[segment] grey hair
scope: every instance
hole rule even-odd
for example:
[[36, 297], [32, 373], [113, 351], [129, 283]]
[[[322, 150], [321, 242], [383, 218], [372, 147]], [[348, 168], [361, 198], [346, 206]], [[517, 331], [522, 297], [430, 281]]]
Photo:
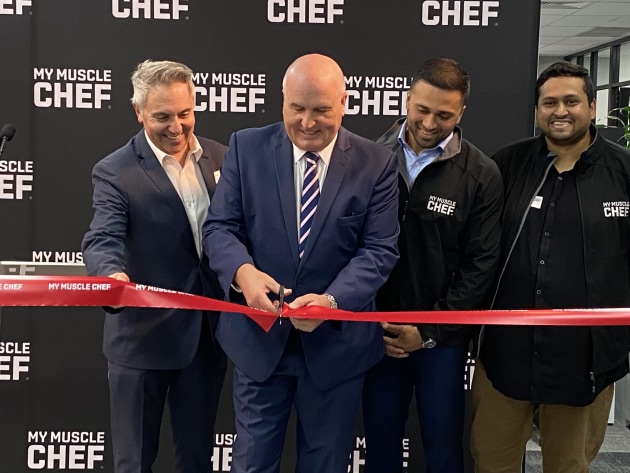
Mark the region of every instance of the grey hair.
[[191, 95], [194, 95], [194, 84], [192, 78], [193, 71], [187, 66], [181, 63], [170, 61], [161, 61], [147, 60], [138, 64], [131, 76], [131, 80], [133, 87], [133, 95], [130, 100], [134, 106], [141, 108], [145, 104], [149, 90], [153, 87], [163, 85], [169, 85], [173, 83], [186, 83], [190, 91]]

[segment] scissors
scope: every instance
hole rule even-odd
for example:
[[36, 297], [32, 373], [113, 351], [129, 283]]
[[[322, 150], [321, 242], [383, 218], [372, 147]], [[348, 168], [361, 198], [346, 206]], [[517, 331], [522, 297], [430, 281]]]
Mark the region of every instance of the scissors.
[[279, 302], [278, 311], [280, 319], [280, 325], [282, 321], [282, 310], [284, 303], [284, 293], [285, 289], [283, 285], [280, 285], [279, 288], [278, 292]]

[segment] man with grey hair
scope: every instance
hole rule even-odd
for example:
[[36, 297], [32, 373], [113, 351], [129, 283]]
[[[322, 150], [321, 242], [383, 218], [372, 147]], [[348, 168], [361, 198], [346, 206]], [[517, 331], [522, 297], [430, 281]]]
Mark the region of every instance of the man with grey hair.
[[[139, 64], [131, 78], [134, 90], [132, 104], [143, 129], [124, 146], [98, 162], [93, 169], [93, 219], [81, 245], [88, 274], [217, 298], [223, 298], [216, 276], [209, 268], [201, 247], [201, 231], [217, 182], [225, 146], [194, 135], [194, 87], [191, 70], [179, 62], [149, 60]], [[193, 310], [126, 307], [106, 309], [103, 348], [108, 364], [114, 468], [116, 473], [149, 472], [158, 452], [160, 427], [165, 404], [169, 405], [174, 445], [175, 471], [182, 473], [205, 473], [209, 470], [212, 453], [214, 421], [226, 367], [225, 356], [212, 337], [218, 314]]]

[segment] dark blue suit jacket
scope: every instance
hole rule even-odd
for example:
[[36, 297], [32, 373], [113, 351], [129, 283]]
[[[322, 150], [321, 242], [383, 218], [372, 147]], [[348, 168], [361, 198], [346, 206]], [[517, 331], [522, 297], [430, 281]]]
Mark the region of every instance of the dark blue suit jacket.
[[[94, 217], [81, 245], [88, 275], [105, 276], [118, 272], [125, 272], [133, 282], [218, 298], [224, 297], [215, 274], [209, 269], [206, 257], [201, 259], [197, 253], [192, 232], [182, 201], [146, 140], [145, 131], [141, 131], [124, 146], [98, 162], [93, 169], [94, 203]], [[196, 352], [201, 331], [202, 313], [198, 311], [126, 307], [119, 311], [109, 311], [105, 317], [103, 349], [108, 360], [119, 365], [142, 369], [179, 369], [188, 365]], [[213, 141], [197, 137], [204, 151], [199, 163], [211, 200], [216, 187], [214, 172], [220, 169], [226, 146]]]
[[[292, 145], [281, 122], [264, 128], [242, 130], [232, 135], [211, 209], [203, 228], [204, 242], [211, 268], [217, 272], [222, 287], [231, 300], [244, 303], [243, 296], [229, 289], [236, 271], [243, 263], [250, 263], [293, 291], [290, 299], [309, 293], [331, 293], [341, 309], [356, 311], [374, 310], [375, 293], [387, 278], [397, 259], [397, 160], [391, 151], [341, 128], [334, 148], [303, 258], [298, 257], [297, 218]], [[310, 375], [319, 388], [326, 389], [365, 371], [383, 356], [382, 330], [377, 323], [324, 323], [311, 333], [301, 332], [302, 344]], [[279, 361], [289, 336], [291, 322], [277, 323], [267, 333], [243, 314], [221, 315], [216, 337], [235, 365], [249, 377], [262, 382], [271, 375]]]

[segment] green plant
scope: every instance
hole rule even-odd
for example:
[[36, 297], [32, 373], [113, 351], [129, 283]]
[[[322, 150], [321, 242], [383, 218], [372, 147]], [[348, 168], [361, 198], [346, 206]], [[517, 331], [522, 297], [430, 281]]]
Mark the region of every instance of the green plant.
[[[623, 135], [619, 138], [625, 140], [625, 147], [630, 150], [630, 104], [629, 106], [621, 107], [616, 108], [609, 111], [608, 119], [618, 122], [622, 125], [623, 129]], [[613, 113], [617, 112], [617, 114]]]

